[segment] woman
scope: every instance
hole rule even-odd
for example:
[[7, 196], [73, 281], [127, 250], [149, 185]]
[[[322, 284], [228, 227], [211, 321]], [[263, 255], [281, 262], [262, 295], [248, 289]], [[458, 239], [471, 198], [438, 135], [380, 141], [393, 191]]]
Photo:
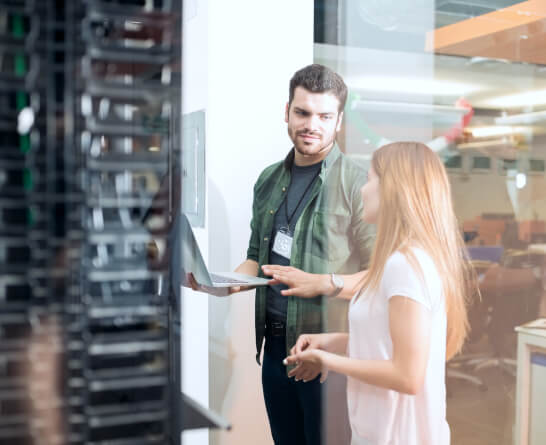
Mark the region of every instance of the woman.
[[300, 336], [285, 364], [295, 366], [288, 374], [298, 379], [311, 380], [321, 373], [323, 381], [329, 370], [348, 375], [348, 406], [354, 444], [379, 445], [445, 445], [450, 443], [450, 431], [446, 420], [445, 361], [461, 349], [467, 332], [466, 297], [469, 293], [472, 271], [465, 258], [463, 242], [459, 233], [452, 205], [449, 181], [442, 163], [436, 154], [422, 143], [400, 142], [384, 146], [374, 153], [367, 182], [361, 190], [364, 205], [363, 220], [377, 225], [377, 236], [369, 270], [365, 276], [361, 290], [352, 299], [349, 310], [349, 334], [317, 334]]

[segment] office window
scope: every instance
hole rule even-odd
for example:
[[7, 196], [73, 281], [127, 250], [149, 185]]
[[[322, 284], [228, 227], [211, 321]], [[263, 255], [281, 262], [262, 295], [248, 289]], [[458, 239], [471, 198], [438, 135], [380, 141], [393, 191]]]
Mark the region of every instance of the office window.
[[503, 175], [506, 175], [508, 170], [516, 170], [518, 167], [518, 161], [515, 159], [500, 159], [499, 162], [499, 173]]
[[486, 156], [474, 156], [472, 159], [472, 171], [489, 171], [491, 167], [491, 158]]
[[463, 159], [461, 155], [457, 155], [447, 158], [444, 162], [444, 164], [447, 170], [461, 170], [463, 165]]
[[529, 173], [544, 173], [545, 171], [546, 161], [541, 159], [530, 159], [529, 162]]

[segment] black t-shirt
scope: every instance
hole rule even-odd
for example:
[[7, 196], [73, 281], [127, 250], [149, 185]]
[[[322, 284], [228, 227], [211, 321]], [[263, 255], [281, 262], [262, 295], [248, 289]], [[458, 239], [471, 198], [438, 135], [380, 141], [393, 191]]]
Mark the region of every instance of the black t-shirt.
[[[293, 164], [291, 171], [291, 182], [285, 200], [281, 204], [275, 216], [270, 246], [269, 259], [269, 264], [281, 265], [286, 266], [290, 265], [290, 260], [274, 252], [273, 249], [275, 237], [279, 229], [288, 227], [288, 217], [291, 216], [289, 223], [290, 231], [292, 235], [298, 219], [308, 203], [313, 188], [312, 183], [315, 182], [321, 170], [322, 162], [308, 166], [298, 166]], [[279, 284], [274, 286], [269, 286], [267, 293], [267, 312], [269, 317], [278, 320], [286, 320], [288, 298], [280, 294], [281, 290], [288, 289], [286, 285]]]

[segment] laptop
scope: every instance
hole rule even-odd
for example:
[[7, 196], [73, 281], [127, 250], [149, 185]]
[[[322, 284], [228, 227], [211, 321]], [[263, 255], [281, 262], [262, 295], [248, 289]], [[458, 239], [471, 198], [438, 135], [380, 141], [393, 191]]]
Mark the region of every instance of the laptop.
[[226, 295], [229, 287], [238, 286], [261, 286], [268, 285], [270, 279], [257, 277], [232, 272], [210, 273], [204, 261], [197, 243], [190, 223], [186, 215], [182, 213], [180, 216], [180, 232], [182, 253], [181, 257], [183, 278], [189, 273], [193, 273], [195, 280], [203, 287], [216, 288], [220, 289], [224, 287]]

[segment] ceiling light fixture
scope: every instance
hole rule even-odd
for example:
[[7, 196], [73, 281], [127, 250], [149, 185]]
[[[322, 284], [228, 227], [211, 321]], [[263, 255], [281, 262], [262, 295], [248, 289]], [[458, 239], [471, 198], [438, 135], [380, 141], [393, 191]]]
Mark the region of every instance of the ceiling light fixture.
[[402, 93], [417, 95], [438, 96], [453, 96], [457, 97], [464, 96], [482, 89], [480, 85], [467, 83], [427, 78], [388, 76], [363, 76], [361, 77], [350, 77], [346, 78], [346, 82], [354, 89], [368, 91]]
[[514, 147], [509, 138], [504, 137], [504, 138], [488, 140], [468, 142], [457, 144], [457, 149], [472, 149], [476, 148], [497, 147]]
[[526, 113], [502, 116], [495, 118], [495, 123], [499, 125], [525, 124], [533, 124], [539, 122], [546, 121], [546, 111], [540, 111], [536, 112]]
[[520, 93], [497, 97], [486, 101], [487, 105], [497, 108], [508, 108], [529, 107], [546, 104], [546, 90], [536, 90], [534, 91], [528, 91]]
[[497, 136], [519, 134], [529, 134], [533, 131], [529, 128], [521, 127], [506, 126], [502, 126], [489, 126], [469, 128], [468, 129], [472, 134], [473, 137], [477, 138], [481, 138]]
[[416, 114], [427, 115], [432, 115], [441, 114], [453, 117], [454, 120], [460, 119], [464, 114], [468, 112], [468, 108], [449, 106], [403, 102], [378, 101], [368, 100], [356, 100], [352, 102], [352, 109], [360, 111], [385, 112], [396, 112]]

